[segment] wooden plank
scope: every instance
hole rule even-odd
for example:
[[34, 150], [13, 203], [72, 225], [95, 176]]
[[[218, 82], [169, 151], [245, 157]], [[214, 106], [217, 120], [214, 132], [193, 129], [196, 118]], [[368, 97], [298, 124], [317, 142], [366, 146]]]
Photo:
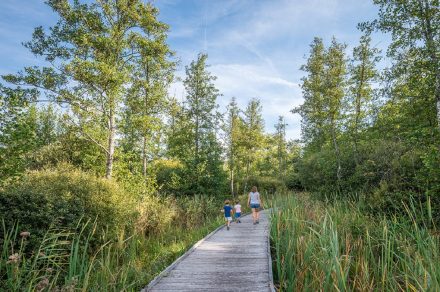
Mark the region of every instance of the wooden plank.
[[260, 223], [253, 226], [251, 216], [242, 216], [242, 223], [232, 223], [230, 231], [223, 227], [219, 228], [200, 241], [180, 258], [166, 269], [147, 286], [141, 291], [159, 291], [163, 292], [170, 291], [275, 291], [273, 284], [269, 242], [269, 224], [266, 212], [261, 212]]

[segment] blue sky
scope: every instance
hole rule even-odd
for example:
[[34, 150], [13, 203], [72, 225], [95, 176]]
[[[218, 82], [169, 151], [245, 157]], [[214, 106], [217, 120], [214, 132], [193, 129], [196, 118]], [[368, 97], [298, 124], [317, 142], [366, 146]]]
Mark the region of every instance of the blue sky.
[[[272, 132], [279, 115], [285, 116], [287, 123], [287, 137], [296, 139], [300, 137], [300, 116], [289, 113], [292, 108], [302, 103], [301, 91], [299, 85], [303, 72], [298, 69], [305, 63], [309, 49], [309, 45], [315, 36], [321, 37], [328, 43], [332, 36], [348, 44], [348, 53], [356, 44], [361, 34], [356, 28], [357, 23], [375, 18], [377, 11], [371, 0], [173, 0], [155, 0], [154, 4], [160, 9], [160, 19], [171, 26], [168, 42], [182, 63], [176, 74], [183, 77], [185, 65], [195, 58], [199, 52], [206, 52], [209, 56], [210, 71], [218, 77], [216, 84], [223, 95], [218, 101], [222, 110], [234, 95], [237, 99], [239, 104], [243, 109], [251, 98], [259, 98], [263, 106], [263, 115], [266, 122], [266, 131]], [[13, 73], [25, 66], [44, 64], [36, 58], [20, 44], [30, 39], [34, 27], [39, 26], [49, 27], [56, 22], [56, 15], [45, 5], [43, 0], [0, 0], [0, 74]], [[389, 37], [377, 33], [373, 38], [373, 45], [385, 50]], [[170, 89], [170, 93], [182, 98], [184, 91], [181, 83], [177, 82]]]

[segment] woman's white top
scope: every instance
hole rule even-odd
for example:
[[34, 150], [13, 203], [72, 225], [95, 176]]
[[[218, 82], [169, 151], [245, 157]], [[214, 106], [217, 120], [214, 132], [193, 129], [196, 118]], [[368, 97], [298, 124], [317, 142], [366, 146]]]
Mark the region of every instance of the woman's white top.
[[260, 194], [257, 192], [251, 192], [249, 193], [250, 199], [250, 204], [260, 204]]

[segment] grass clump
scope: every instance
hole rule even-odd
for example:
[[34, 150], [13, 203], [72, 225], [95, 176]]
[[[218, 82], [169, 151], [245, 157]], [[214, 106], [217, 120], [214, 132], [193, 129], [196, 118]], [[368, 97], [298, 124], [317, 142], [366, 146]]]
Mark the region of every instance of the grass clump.
[[[75, 232], [65, 228], [51, 227], [30, 253], [27, 248], [31, 234], [23, 236], [22, 228], [17, 224], [8, 229], [3, 222], [2, 228], [4, 236], [0, 242], [2, 250], [0, 261], [0, 291], [138, 291], [150, 281], [161, 271], [183, 253], [197, 241], [205, 236], [214, 228], [220, 224], [219, 218], [211, 218], [207, 222], [192, 227], [176, 226], [170, 226], [159, 234], [146, 236], [135, 228], [130, 232], [120, 231], [115, 238], [112, 233], [98, 231], [96, 222], [79, 222]], [[98, 246], [92, 245], [92, 240], [98, 233], [104, 243]]]
[[[314, 200], [304, 194], [290, 195], [275, 198], [271, 224], [271, 235], [274, 266], [274, 279], [281, 291], [440, 291], [439, 234], [433, 224], [428, 212], [420, 212], [415, 205], [405, 206], [409, 216], [388, 218], [373, 217], [362, 212], [357, 203], [339, 201], [329, 204]], [[428, 214], [425, 218], [420, 218], [421, 214]]]

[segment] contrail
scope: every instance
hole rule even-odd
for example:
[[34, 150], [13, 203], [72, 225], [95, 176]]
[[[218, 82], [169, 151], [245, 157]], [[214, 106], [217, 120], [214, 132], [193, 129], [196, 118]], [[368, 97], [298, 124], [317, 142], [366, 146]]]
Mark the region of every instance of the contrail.
[[207, 53], [207, 11], [208, 1], [205, 1], [204, 10], [204, 15], [203, 19], [204, 23], [204, 52]]

